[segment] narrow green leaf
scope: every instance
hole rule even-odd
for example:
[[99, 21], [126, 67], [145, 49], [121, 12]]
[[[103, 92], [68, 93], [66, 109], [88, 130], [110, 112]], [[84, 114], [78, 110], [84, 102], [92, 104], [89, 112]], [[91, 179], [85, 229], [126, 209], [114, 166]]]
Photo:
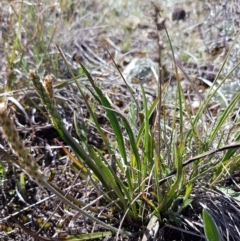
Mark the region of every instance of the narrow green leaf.
[[124, 115], [123, 115], [119, 112], [113, 109], [105, 108], [106, 109], [107, 109], [116, 113], [116, 115], [120, 116], [123, 122], [123, 126], [124, 126], [127, 132], [129, 139], [130, 145], [132, 149], [133, 154], [136, 160], [137, 166], [137, 170], [140, 170], [141, 161], [140, 157], [139, 150], [136, 144], [137, 142], [136, 140], [133, 132], [131, 126], [130, 126], [128, 121]]
[[177, 171], [176, 175], [176, 179], [169, 189], [168, 188], [168, 193], [164, 197], [157, 209], [159, 213], [160, 212], [164, 210], [165, 210], [171, 206], [171, 203], [173, 203], [173, 199], [176, 197], [177, 197], [178, 190], [181, 188], [183, 180], [183, 171], [182, 162], [181, 158], [182, 158], [181, 148], [182, 150], [181, 146], [177, 146], [177, 144], [174, 144], [174, 155], [175, 163]]
[[205, 234], [208, 241], [221, 241], [221, 236], [214, 220], [210, 213], [205, 209], [203, 209], [203, 213], [204, 229]]
[[[225, 77], [220, 83], [216, 85], [217, 80], [218, 80], [223, 69], [233, 49], [233, 48], [237, 42], [240, 35], [240, 31], [236, 36], [224, 60], [222, 65], [221, 66], [209, 91], [209, 94], [205, 99], [197, 112], [193, 122], [194, 126], [198, 123], [200, 118], [201, 118], [204, 111], [205, 109], [206, 111], [207, 107], [215, 94], [216, 94], [218, 90], [221, 86], [230, 76], [236, 68], [240, 65], [240, 61], [229, 71]], [[210, 141], [209, 144], [211, 144]]]
[[25, 178], [25, 173], [21, 173], [20, 175], [18, 185], [19, 183], [19, 189], [21, 194], [26, 201], [26, 193]]
[[[115, 133], [119, 146], [120, 149], [119, 149], [125, 162], [125, 164], [127, 164], [126, 151], [124, 147], [124, 142], [121, 129], [117, 119], [113, 112], [109, 111], [106, 111], [106, 113], [112, 126], [113, 130]], [[101, 89], [96, 86], [91, 76], [87, 70], [81, 62], [80, 63], [80, 64], [83, 70], [91, 84], [97, 94], [98, 97], [103, 107], [112, 108], [111, 104], [109, 102], [102, 92]], [[96, 94], [95, 97], [96, 99]]]
[[113, 235], [112, 234], [111, 232], [94, 232], [96, 233], [81, 234], [79, 235], [69, 236], [64, 239], [67, 241], [81, 241], [97, 239], [101, 239], [105, 237], [109, 237]]
[[224, 111], [218, 121], [213, 131], [208, 138], [209, 139], [209, 143], [211, 144], [215, 138], [217, 134], [218, 134], [220, 129], [223, 125], [226, 120], [230, 117], [230, 115], [238, 102], [239, 102], [240, 97], [240, 93], [236, 94], [236, 95], [231, 102]]
[[[148, 111], [148, 115], [150, 118], [156, 108], [159, 102], [159, 97], [157, 97], [152, 104]], [[142, 135], [145, 127], [144, 122], [141, 126], [139, 131], [138, 134], [136, 142], [136, 145], [139, 146], [142, 136]]]

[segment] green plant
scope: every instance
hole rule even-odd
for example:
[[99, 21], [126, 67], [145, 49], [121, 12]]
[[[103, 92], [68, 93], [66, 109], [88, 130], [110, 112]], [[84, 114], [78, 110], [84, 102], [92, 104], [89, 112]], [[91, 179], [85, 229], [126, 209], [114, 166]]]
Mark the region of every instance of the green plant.
[[[188, 110], [186, 111], [191, 129], [184, 130], [184, 114], [183, 106], [187, 107], [179, 84], [176, 95], [176, 101], [172, 125], [169, 129], [170, 146], [166, 153], [161, 148], [161, 156], [157, 158], [154, 151], [156, 147], [155, 136], [149, 124], [150, 118], [158, 103], [158, 97], [149, 108], [145, 95], [144, 89], [142, 87], [143, 108], [141, 115], [139, 128], [134, 127], [138, 132], [133, 134], [131, 125], [127, 118], [121, 113], [115, 110], [100, 88], [96, 85], [86, 68], [80, 63], [92, 86], [91, 93], [95, 100], [104, 108], [113, 132], [110, 143], [98, 122], [96, 116], [87, 100], [81, 87], [76, 80], [76, 83], [99, 133], [103, 140], [113, 163], [102, 155], [101, 151], [96, 148], [86, 144], [86, 135], [79, 135], [83, 142], [83, 146], [75, 141], [67, 131], [55, 107], [54, 97], [52, 93], [51, 81], [48, 81], [51, 76], [45, 77], [45, 87], [40, 83], [40, 79], [34, 71], [29, 74], [42, 101], [48, 112], [54, 126], [62, 138], [72, 149], [75, 154], [74, 161], [83, 172], [84, 176], [90, 176], [92, 185], [97, 188], [99, 181], [102, 186], [101, 193], [106, 201], [113, 204], [112, 210], [119, 212], [124, 216], [122, 222], [125, 218], [130, 222], [139, 222], [144, 214], [150, 216], [156, 215], [161, 222], [173, 221], [177, 218], [176, 214], [188, 205], [191, 201], [190, 195], [199, 178], [203, 178], [208, 172], [208, 179], [212, 179], [216, 167], [222, 160], [215, 161], [214, 165], [204, 161], [204, 150], [209, 148], [215, 140], [215, 136], [229, 114], [228, 108], [223, 114], [208, 137], [208, 142], [200, 137], [198, 129], [198, 121], [201, 117], [208, 102], [204, 102], [193, 120]], [[4, 133], [13, 150], [19, 158], [18, 165], [24, 170], [40, 185], [45, 187], [58, 196], [61, 200], [87, 217], [113, 232], [123, 232], [129, 235], [135, 235], [117, 229], [102, 222], [78, 207], [79, 202], [73, 198], [67, 197], [59, 190], [48, 182], [24, 147], [6, 111], [3, 107], [0, 118]], [[197, 152], [202, 154], [186, 162], [182, 159], [187, 155], [187, 149], [191, 143], [201, 143]], [[168, 167], [164, 159], [169, 156], [172, 160], [168, 160]], [[188, 175], [185, 168], [191, 164]], [[104, 215], [112, 220], [114, 216]], [[177, 118], [177, 109], [181, 110]], [[92, 207], [91, 211], [99, 212]], [[234, 99], [231, 105], [235, 105]], [[163, 133], [159, 133], [162, 139]], [[82, 202], [80, 206], [86, 206]], [[164, 176], [169, 176], [165, 180]]]
[[23, 173], [21, 173], [19, 177], [18, 186], [20, 193], [24, 200], [26, 200], [27, 195], [26, 193], [25, 178], [25, 174]]
[[205, 209], [203, 209], [203, 214], [202, 212], [203, 218], [204, 230], [206, 237], [208, 241], [220, 241], [222, 240], [218, 229], [214, 220], [210, 213]]
[[[4, 153], [6, 160], [17, 164], [40, 185], [47, 188], [66, 204], [88, 218], [114, 233], [121, 233], [131, 236], [140, 235], [141, 230], [137, 233], [123, 231], [120, 226], [125, 222], [142, 224], [144, 218], [147, 222], [153, 216], [157, 216], [162, 225], [172, 222], [181, 225], [180, 213], [194, 200], [192, 195], [199, 183], [214, 186], [221, 177], [226, 167], [239, 158], [237, 150], [238, 145], [225, 145], [230, 140], [222, 134], [229, 130], [224, 129], [239, 99], [238, 93], [222, 113], [214, 120], [209, 113], [208, 106], [212, 98], [218, 94], [218, 90], [232, 72], [238, 67], [239, 63], [235, 66], [216, 88], [214, 87], [219, 76], [229, 55], [227, 55], [217, 77], [205, 99], [200, 98], [201, 105], [194, 116], [187, 102], [182, 89], [178, 72], [182, 70], [191, 83], [197, 94], [197, 89], [174, 58], [174, 50], [168, 37], [172, 54], [168, 54], [174, 66], [177, 83], [177, 87], [171, 107], [164, 98], [168, 90], [168, 84], [159, 88], [160, 92], [156, 99], [149, 105], [145, 91], [141, 85], [142, 105], [137, 102], [131, 89], [132, 99], [129, 116], [115, 109], [108, 97], [104, 94], [104, 90], [96, 84], [84, 65], [80, 62], [81, 68], [79, 73], [84, 73], [87, 77], [91, 86], [89, 90], [94, 101], [90, 102], [86, 97], [84, 87], [80, 85], [67, 62], [65, 57], [60, 50], [62, 57], [72, 75], [72, 79], [60, 84], [55, 88], [61, 88], [74, 81], [81, 95], [90, 114], [90, 118], [103, 141], [106, 150], [99, 149], [88, 144], [87, 139], [87, 130], [88, 122], [78, 123], [77, 114], [74, 114], [74, 125], [79, 141], [78, 143], [66, 129], [57, 109], [50, 81], [48, 86], [43, 87], [40, 81], [41, 79], [36, 72], [31, 72], [30, 77], [45, 107], [54, 126], [63, 140], [72, 148], [70, 153], [61, 142], [62, 147], [74, 164], [74, 168], [81, 173], [81, 178], [88, 178], [89, 182], [102, 196], [103, 203], [108, 207], [108, 211], [102, 213], [96, 208], [67, 195], [52, 184], [50, 184], [26, 149], [15, 128], [7, 109], [7, 103], [1, 111], [0, 120], [5, 137], [14, 153], [18, 156], [18, 160], [12, 159]], [[48, 48], [43, 38], [39, 38], [40, 49], [35, 49], [36, 64], [38, 69], [45, 59]], [[107, 135], [98, 121], [95, 112], [97, 104], [102, 108], [107, 117], [111, 132]], [[159, 125], [151, 125], [150, 120], [156, 110]], [[110, 221], [117, 221], [116, 214], [122, 216], [118, 228], [112, 226]], [[95, 216], [95, 214], [102, 215], [108, 220], [108, 225]], [[89, 238], [102, 237], [99, 233], [91, 234]], [[216, 158], [215, 154], [226, 150], [225, 154]], [[239, 134], [232, 139], [239, 142]], [[35, 16], [34, 8], [31, 7], [33, 17]], [[167, 114], [171, 108], [171, 119]], [[12, 81], [9, 75], [9, 87]], [[12, 57], [9, 65], [14, 62]], [[44, 80], [51, 79], [48, 75]], [[21, 183], [24, 189], [24, 179]], [[233, 47], [238, 38], [239, 34], [235, 40]], [[109, 235], [109, 231], [103, 234]], [[214, 148], [213, 152], [208, 150]]]
[[0, 186], [2, 186], [4, 181], [6, 177], [6, 175], [4, 167], [2, 163], [0, 161]]

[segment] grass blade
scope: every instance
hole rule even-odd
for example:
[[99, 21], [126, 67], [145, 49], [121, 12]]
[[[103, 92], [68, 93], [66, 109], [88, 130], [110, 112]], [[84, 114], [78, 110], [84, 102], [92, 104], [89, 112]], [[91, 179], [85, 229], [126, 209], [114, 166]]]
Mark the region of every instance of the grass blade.
[[213, 218], [209, 212], [205, 209], [203, 209], [203, 213], [204, 229], [205, 234], [208, 241], [221, 241], [221, 237], [219, 231]]

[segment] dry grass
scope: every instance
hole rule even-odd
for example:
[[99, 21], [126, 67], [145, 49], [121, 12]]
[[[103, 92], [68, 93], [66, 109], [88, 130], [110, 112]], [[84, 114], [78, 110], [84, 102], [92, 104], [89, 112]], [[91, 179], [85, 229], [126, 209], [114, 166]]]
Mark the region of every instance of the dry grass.
[[[94, 0], [88, 1], [41, 1], [37, 3], [3, 0], [0, 4], [0, 86], [2, 102], [8, 99], [11, 115], [22, 138], [34, 157], [38, 159], [38, 164], [49, 180], [53, 180], [61, 189], [78, 198], [79, 196], [86, 202], [92, 202], [98, 198], [98, 193], [92, 191], [86, 180], [79, 180], [74, 168], [65, 154], [53, 140], [60, 137], [52, 126], [29, 80], [28, 74], [31, 69], [36, 69], [40, 75], [52, 74], [57, 77], [54, 84], [56, 104], [67, 129], [77, 138], [76, 132], [72, 126], [73, 110], [77, 110], [79, 123], [83, 120], [89, 120], [89, 115], [83, 101], [76, 93], [76, 86], [72, 84], [72, 72], [77, 76], [83, 87], [105, 131], [109, 134], [111, 130], [108, 126], [102, 108], [97, 105], [88, 92], [89, 81], [83, 76], [76, 59], [81, 60], [102, 88], [111, 98], [115, 107], [124, 114], [130, 113], [129, 101], [131, 97], [109, 55], [110, 52], [121, 72], [134, 57], [147, 57], [158, 63], [160, 54], [155, 51], [160, 46], [163, 50], [160, 56], [165, 73], [164, 81], [169, 83], [169, 90], [163, 99], [163, 105], [168, 108], [169, 126], [174, 118], [171, 102], [176, 85], [175, 66], [167, 53], [171, 53], [170, 43], [163, 29], [160, 33], [160, 44], [156, 40], [156, 25], [153, 18], [154, 11], [152, 4], [146, 1], [113, 1], [105, 0], [100, 3]], [[179, 73], [185, 97], [193, 115], [197, 112], [206, 93], [208, 84], [204, 83], [200, 78], [213, 81], [239, 29], [239, 1], [227, 1], [225, 5], [215, 1], [201, 1], [181, 2], [167, 1], [161, 7], [161, 21], [168, 31], [175, 56], [179, 64]], [[0, 168], [2, 176], [1, 181], [0, 207], [3, 211], [0, 217], [0, 240], [26, 240], [31, 236], [31, 232], [23, 235], [16, 225], [16, 220], [10, 218], [11, 214], [19, 217], [22, 223], [29, 222], [35, 225], [27, 228], [35, 230], [35, 234], [47, 237], [72, 235], [77, 232], [106, 231], [89, 223], [84, 218], [77, 221], [78, 213], [67, 213], [64, 205], [37, 186], [29, 179], [21, 180], [21, 171], [3, 162]], [[170, 240], [180, 234], [174, 229], [181, 228], [190, 229], [189, 221], [191, 222], [195, 233], [202, 237], [202, 226], [199, 208], [199, 203], [221, 211], [212, 213], [216, 220], [221, 216], [224, 220], [217, 223], [223, 236], [230, 232], [232, 240], [239, 240], [235, 234], [239, 231], [233, 227], [238, 218], [237, 204], [223, 195], [209, 191], [209, 196], [196, 193], [193, 204], [181, 216], [182, 226], [165, 226], [158, 232]], [[238, 126], [229, 118], [227, 124], [217, 136], [216, 146], [220, 139], [224, 145], [238, 137]], [[222, 90], [227, 100], [231, 99], [238, 87], [239, 68], [236, 68], [230, 80], [224, 84]], [[96, 135], [96, 130], [90, 118], [86, 139], [93, 145], [105, 150], [101, 138]], [[239, 61], [239, 39], [218, 80], [222, 79], [231, 69], [234, 62]], [[218, 112], [225, 107], [225, 102], [218, 96], [209, 105], [212, 125]], [[188, 143], [188, 152], [184, 158], [197, 155], [201, 149], [196, 142]], [[172, 16], [176, 8], [185, 10], [186, 16], [185, 20], [173, 21]], [[210, 123], [205, 122], [198, 130], [201, 137], [199, 143], [209, 134], [209, 129], [204, 128]], [[65, 64], [55, 44], [60, 46], [70, 66]], [[1, 136], [0, 143], [9, 154], [11, 150]], [[239, 165], [236, 157], [230, 166], [232, 173]], [[227, 201], [230, 207], [227, 214], [222, 211]], [[137, 227], [123, 224], [133, 232]], [[185, 122], [184, 130], [188, 130], [189, 122]], [[162, 146], [168, 146], [167, 136]], [[195, 221], [188, 219], [194, 213]], [[193, 236], [181, 236], [184, 240]], [[234, 222], [225, 228], [224, 224]], [[216, 173], [213, 179], [217, 178], [220, 173]], [[220, 154], [214, 160], [222, 158]], [[186, 71], [187, 77], [180, 69]], [[199, 100], [199, 92], [203, 98]], [[225, 175], [230, 176], [226, 170]], [[182, 235], [185, 231], [180, 229]], [[218, 148], [214, 145], [210, 148]], [[75, 227], [81, 227], [80, 231]], [[231, 94], [226, 95], [230, 90]]]

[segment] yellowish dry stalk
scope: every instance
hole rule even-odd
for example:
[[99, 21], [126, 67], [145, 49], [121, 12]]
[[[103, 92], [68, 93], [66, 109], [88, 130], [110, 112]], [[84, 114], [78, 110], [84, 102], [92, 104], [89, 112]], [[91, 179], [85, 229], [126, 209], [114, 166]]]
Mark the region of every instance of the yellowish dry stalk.
[[0, 124], [2, 127], [3, 134], [8, 143], [11, 148], [12, 151], [17, 155], [18, 159], [18, 160], [17, 164], [30, 176], [40, 185], [43, 186], [43, 175], [38, 168], [37, 164], [35, 162], [24, 145], [18, 133], [10, 116], [9, 112], [6, 107], [5, 107], [0, 110]]

